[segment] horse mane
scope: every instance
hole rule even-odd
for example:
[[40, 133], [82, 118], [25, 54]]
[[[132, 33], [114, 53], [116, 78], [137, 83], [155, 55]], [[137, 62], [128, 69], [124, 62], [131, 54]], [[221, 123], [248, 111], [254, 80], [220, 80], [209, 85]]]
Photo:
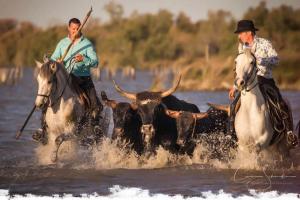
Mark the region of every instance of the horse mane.
[[51, 77], [53, 74], [53, 72], [50, 66], [52, 65], [50, 64], [56, 64], [52, 61], [49, 61], [45, 63], [41, 66], [40, 71], [39, 73], [41, 77], [46, 78]]
[[53, 75], [53, 70], [51, 69], [51, 65], [54, 64], [56, 65], [56, 72], [60, 71], [67, 82], [68, 80], [68, 84], [71, 90], [75, 93], [76, 93], [79, 98], [79, 100], [80, 104], [84, 105], [85, 108], [90, 108], [91, 103], [87, 95], [81, 87], [80, 87], [78, 79], [75, 75], [71, 74], [69, 74], [64, 65], [61, 63], [55, 61], [49, 60], [48, 62], [44, 63], [40, 70], [40, 75], [45, 78], [50, 77]]

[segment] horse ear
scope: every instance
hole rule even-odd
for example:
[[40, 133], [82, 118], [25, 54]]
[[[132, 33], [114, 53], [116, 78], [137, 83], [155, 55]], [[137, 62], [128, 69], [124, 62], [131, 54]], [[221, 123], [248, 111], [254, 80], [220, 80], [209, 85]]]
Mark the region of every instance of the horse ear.
[[243, 51], [243, 45], [240, 41], [238, 47], [238, 53], [242, 53]]
[[169, 117], [177, 119], [179, 117], [181, 113], [180, 111], [175, 111], [167, 109], [165, 109], [166, 116], [167, 114]]
[[35, 59], [36, 67], [38, 67], [40, 69], [41, 68], [43, 64], [40, 62], [36, 60]]
[[50, 62], [49, 61], [49, 59], [47, 55], [45, 54], [43, 57], [43, 59], [44, 63]]

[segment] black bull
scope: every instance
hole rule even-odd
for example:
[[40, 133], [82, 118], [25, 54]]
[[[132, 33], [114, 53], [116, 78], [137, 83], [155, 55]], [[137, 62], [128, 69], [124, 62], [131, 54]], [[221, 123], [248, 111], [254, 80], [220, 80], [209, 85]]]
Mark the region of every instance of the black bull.
[[[204, 135], [217, 134], [222, 133], [229, 136], [229, 132], [227, 132], [229, 120], [227, 112], [222, 110], [218, 110], [212, 107], [211, 107], [204, 113], [194, 113], [182, 111], [175, 111], [167, 109], [165, 111], [167, 115], [175, 119], [176, 119], [178, 133], [177, 144], [180, 145], [181, 149], [188, 153], [192, 153], [197, 142], [199, 142]], [[226, 138], [232, 138], [232, 145], [236, 140], [235, 134]]]
[[140, 117], [137, 113], [136, 108], [132, 104], [125, 102], [118, 102], [114, 100], [109, 99], [104, 91], [101, 92], [101, 97], [104, 103], [112, 109], [113, 113], [113, 119], [114, 125], [112, 137], [113, 140], [117, 140], [122, 142], [126, 142], [139, 154], [141, 154], [143, 150], [142, 136], [140, 130], [142, 123]]
[[131, 100], [135, 106], [139, 115], [140, 115], [142, 122], [141, 130], [142, 138], [144, 145], [144, 150], [147, 152], [154, 150], [156, 146], [162, 145], [166, 149], [173, 151], [178, 150], [178, 145], [176, 144], [177, 136], [176, 120], [168, 116], [164, 111], [165, 107], [177, 111], [187, 111], [195, 113], [199, 113], [200, 112], [197, 106], [179, 99], [172, 95], [173, 92], [175, 92], [180, 82], [180, 77], [177, 82], [173, 87], [166, 91], [162, 92], [154, 92], [146, 91], [135, 93], [127, 92], [123, 90], [114, 82], [115, 87], [118, 92], [123, 96]]

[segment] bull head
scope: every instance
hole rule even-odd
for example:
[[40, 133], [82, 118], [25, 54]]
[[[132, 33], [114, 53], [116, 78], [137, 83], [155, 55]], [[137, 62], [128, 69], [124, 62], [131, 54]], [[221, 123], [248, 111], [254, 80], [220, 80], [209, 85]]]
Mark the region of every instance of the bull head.
[[134, 112], [135, 112], [136, 108], [134, 104], [130, 104], [126, 102], [118, 102], [114, 100], [109, 99], [104, 91], [101, 91], [101, 98], [105, 104], [107, 106], [111, 108], [113, 112], [114, 129], [113, 130], [112, 139], [122, 138], [123, 137], [125, 133], [126, 127], [131, 119]]
[[188, 138], [189, 137], [190, 137], [195, 128], [196, 124], [195, 124], [197, 120], [199, 120], [208, 117], [208, 113], [207, 112], [201, 113], [194, 113], [183, 111], [177, 111], [166, 109], [165, 108], [165, 113], [172, 118], [176, 119], [176, 123], [178, 134], [177, 140], [176, 142], [179, 146], [183, 147], [185, 143]]
[[[161, 99], [170, 95], [175, 92], [178, 87], [180, 83], [181, 77], [181, 75], [180, 75], [175, 85], [172, 86], [172, 87], [165, 91], [159, 92], [147, 92], [149, 91], [137, 93], [128, 92], [122, 89], [118, 86], [114, 80], [113, 81], [115, 89], [123, 96], [131, 100], [135, 103], [136, 103], [138, 112], [142, 118], [142, 122], [143, 124], [141, 128], [141, 132], [143, 136], [143, 139], [145, 146], [150, 146], [151, 142], [155, 135], [156, 129], [155, 131], [154, 120], [157, 106], [161, 103]], [[142, 96], [146, 98], [141, 98]]]

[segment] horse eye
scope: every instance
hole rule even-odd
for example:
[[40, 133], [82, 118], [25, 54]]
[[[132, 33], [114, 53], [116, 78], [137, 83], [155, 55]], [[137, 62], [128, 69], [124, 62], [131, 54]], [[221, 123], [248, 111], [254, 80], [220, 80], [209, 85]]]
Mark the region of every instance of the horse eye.
[[52, 82], [52, 80], [50, 80], [49, 79], [48, 84], [51, 84]]

